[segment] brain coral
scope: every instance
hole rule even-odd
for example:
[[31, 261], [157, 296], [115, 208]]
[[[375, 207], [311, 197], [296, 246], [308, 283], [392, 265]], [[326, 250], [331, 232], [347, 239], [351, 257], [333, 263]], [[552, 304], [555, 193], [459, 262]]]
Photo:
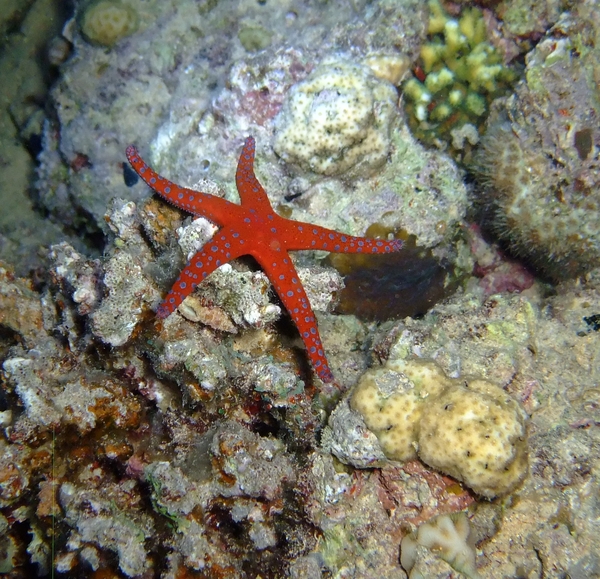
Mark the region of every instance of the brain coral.
[[342, 60], [330, 60], [323, 63], [307, 78], [293, 87], [277, 119], [277, 131], [274, 146], [276, 153], [286, 161], [300, 166], [304, 169], [327, 175], [338, 175], [351, 169], [354, 175], [368, 174], [386, 160], [390, 146], [390, 123], [396, 112], [397, 92], [390, 83], [375, 76], [369, 67]]

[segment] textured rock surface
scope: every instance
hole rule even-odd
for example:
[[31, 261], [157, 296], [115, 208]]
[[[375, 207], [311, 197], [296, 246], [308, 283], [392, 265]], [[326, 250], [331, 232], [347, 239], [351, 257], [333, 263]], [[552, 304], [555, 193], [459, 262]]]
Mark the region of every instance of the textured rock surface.
[[549, 277], [556, 279], [570, 278], [600, 265], [600, 163], [599, 159], [600, 137], [597, 120], [600, 115], [600, 96], [597, 64], [600, 54], [595, 40], [600, 33], [600, 22], [596, 5], [583, 3], [576, 10], [563, 16], [527, 57], [525, 79], [505, 102], [498, 104], [488, 123], [488, 130], [478, 157], [479, 172], [485, 191], [484, 202], [491, 207], [492, 227], [515, 254], [525, 257]]

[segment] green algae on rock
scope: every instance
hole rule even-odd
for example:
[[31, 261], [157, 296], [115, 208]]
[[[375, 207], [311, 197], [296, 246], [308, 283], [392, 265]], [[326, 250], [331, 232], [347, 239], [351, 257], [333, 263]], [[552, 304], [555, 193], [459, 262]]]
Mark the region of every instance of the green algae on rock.
[[238, 33], [238, 37], [243, 47], [249, 52], [254, 52], [265, 49], [270, 45], [272, 37], [272, 33], [268, 30], [261, 26], [249, 24], [247, 24], [242, 27]]

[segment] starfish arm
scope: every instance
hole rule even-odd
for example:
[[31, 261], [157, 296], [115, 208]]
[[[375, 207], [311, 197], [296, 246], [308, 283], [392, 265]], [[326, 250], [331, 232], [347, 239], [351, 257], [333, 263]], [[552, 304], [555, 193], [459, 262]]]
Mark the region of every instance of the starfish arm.
[[305, 223], [288, 221], [284, 235], [286, 250], [323, 250], [338, 253], [388, 253], [398, 251], [403, 247], [403, 242], [399, 240], [388, 241], [347, 235], [322, 227]]
[[294, 222], [279, 216], [275, 213], [264, 190], [254, 175], [255, 140], [251, 137], [247, 137], [237, 165], [236, 179], [241, 205], [234, 204], [218, 197], [179, 186], [160, 176], [145, 163], [133, 145], [127, 148], [127, 159], [138, 175], [155, 191], [170, 203], [193, 214], [205, 217], [221, 227], [213, 239], [205, 244], [191, 259], [157, 310], [157, 316], [164, 319], [174, 311], [201, 281], [221, 265], [245, 254], [253, 255], [269, 277], [276, 291], [298, 328], [313, 367], [323, 382], [336, 385], [324, 353], [314, 313], [287, 250], [321, 250], [344, 253], [386, 253], [399, 251], [403, 245], [401, 240], [388, 241], [351, 236], [311, 224]]
[[320, 379], [326, 383], [333, 382], [334, 378], [325, 356], [315, 316], [304, 289], [299, 280], [297, 272], [287, 252], [262, 249], [259, 255], [253, 254], [271, 281], [278, 295], [294, 321], [300, 333], [312, 365]]
[[203, 246], [201, 250], [196, 253], [188, 263], [157, 310], [157, 316], [162, 319], [168, 317], [196, 287], [199, 283], [220, 266], [248, 252], [243, 239], [234, 229], [224, 228], [216, 233], [214, 237]]
[[231, 214], [238, 215], [240, 207], [236, 205], [213, 195], [195, 191], [178, 185], [162, 177], [145, 163], [134, 146], [130, 145], [126, 150], [127, 159], [132, 167], [145, 183], [167, 201], [182, 209], [198, 216], [202, 216], [212, 221], [218, 225], [224, 225]]
[[272, 214], [273, 210], [265, 191], [255, 176], [253, 167], [255, 155], [255, 141], [253, 137], [247, 137], [237, 165], [236, 178], [236, 184], [242, 205], [255, 208]]

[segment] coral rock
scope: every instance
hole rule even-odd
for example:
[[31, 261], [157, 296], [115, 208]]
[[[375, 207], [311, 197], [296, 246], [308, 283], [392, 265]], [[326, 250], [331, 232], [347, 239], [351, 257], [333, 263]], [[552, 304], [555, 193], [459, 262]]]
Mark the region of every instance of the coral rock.
[[[598, 174], [598, 152], [600, 145], [600, 133], [597, 120], [600, 115], [600, 105], [597, 76], [598, 49], [592, 50], [583, 30], [594, 18], [587, 19], [583, 7], [581, 16], [565, 16], [527, 58], [526, 81], [519, 85], [516, 93], [495, 109], [488, 122], [488, 127], [476, 164], [483, 187], [483, 199], [490, 209], [493, 228], [514, 253], [527, 258], [544, 273], [553, 279], [562, 279], [586, 272], [600, 264], [600, 180]], [[597, 22], [596, 35], [600, 29]]]
[[274, 146], [275, 150], [284, 160], [320, 174], [335, 175], [351, 170], [355, 174], [370, 173], [385, 162], [390, 148], [390, 123], [396, 112], [396, 92], [392, 85], [375, 77], [369, 67], [342, 60], [330, 60], [323, 63], [306, 79], [293, 87], [277, 120], [278, 128]]

